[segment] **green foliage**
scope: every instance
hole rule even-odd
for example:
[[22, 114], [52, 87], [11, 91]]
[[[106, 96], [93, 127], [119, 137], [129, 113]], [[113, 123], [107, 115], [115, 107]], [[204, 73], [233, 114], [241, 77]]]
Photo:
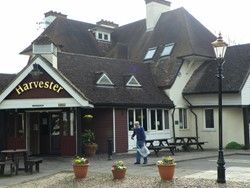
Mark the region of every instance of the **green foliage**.
[[245, 146], [234, 141], [233, 141], [229, 143], [228, 143], [225, 148], [226, 149], [243, 149], [244, 147]]
[[86, 158], [78, 156], [76, 156], [75, 158], [74, 156], [73, 162], [72, 160], [73, 165], [84, 165], [88, 163], [88, 160]]
[[157, 160], [157, 165], [171, 165], [175, 164], [175, 161], [173, 157], [169, 156], [165, 156], [162, 160], [158, 161]]
[[113, 167], [113, 169], [119, 170], [123, 170], [127, 168], [124, 164], [124, 162], [122, 161], [115, 161], [112, 167]]
[[95, 143], [95, 136], [94, 132], [89, 129], [86, 129], [82, 135], [82, 139], [84, 144], [91, 144]]

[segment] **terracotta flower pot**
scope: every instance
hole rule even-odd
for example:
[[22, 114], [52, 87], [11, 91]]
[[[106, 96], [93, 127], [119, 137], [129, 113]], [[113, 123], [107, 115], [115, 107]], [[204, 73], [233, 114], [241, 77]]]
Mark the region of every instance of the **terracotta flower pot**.
[[84, 144], [84, 152], [87, 157], [93, 157], [95, 155], [97, 148], [97, 144]]
[[76, 179], [81, 178], [85, 178], [87, 174], [88, 170], [89, 164], [84, 164], [86, 165], [73, 165], [74, 175], [75, 173], [75, 178], [78, 178]]
[[174, 175], [175, 169], [176, 164], [171, 164], [173, 165], [158, 165], [158, 168], [160, 176], [162, 180], [172, 180]]
[[121, 170], [113, 169], [112, 170], [113, 178], [116, 179], [123, 179], [124, 178], [126, 173], [126, 169]]

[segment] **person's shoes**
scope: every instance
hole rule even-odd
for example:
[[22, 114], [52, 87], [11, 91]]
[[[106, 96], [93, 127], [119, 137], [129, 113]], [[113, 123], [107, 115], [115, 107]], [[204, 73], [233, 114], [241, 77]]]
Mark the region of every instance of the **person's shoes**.
[[140, 162], [136, 162], [133, 164], [140, 164]]
[[147, 161], [144, 161], [143, 164], [147, 164]]

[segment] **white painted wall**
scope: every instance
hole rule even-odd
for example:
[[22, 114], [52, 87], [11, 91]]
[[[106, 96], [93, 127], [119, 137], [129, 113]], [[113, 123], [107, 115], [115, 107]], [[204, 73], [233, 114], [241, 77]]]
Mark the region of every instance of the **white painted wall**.
[[33, 58], [35, 54], [39, 54], [41, 55], [51, 63], [53, 67], [57, 69], [58, 68], [57, 59], [57, 48], [52, 42], [51, 44], [43, 45], [35, 44], [31, 45], [33, 46], [33, 55], [34, 53]]
[[[195, 136], [194, 132], [195, 124], [194, 122], [190, 123], [194, 118], [194, 116], [188, 109], [187, 111], [187, 115], [188, 129], [181, 130], [179, 129], [179, 112], [178, 108], [187, 108], [188, 106], [182, 95], [183, 88], [184, 88], [186, 84], [189, 80], [193, 73], [202, 63], [197, 61], [192, 61], [186, 60], [183, 64], [175, 81], [171, 88], [167, 90], [165, 90], [165, 92], [170, 98], [174, 103], [176, 107], [174, 114], [174, 120], [178, 122], [178, 123], [175, 123], [175, 136]], [[170, 113], [174, 112], [172, 110]]]
[[[190, 103], [194, 106], [207, 106], [218, 105], [218, 94], [196, 94], [192, 95], [187, 95], [186, 97]], [[225, 105], [241, 105], [241, 97], [240, 93], [235, 93], [237, 94], [223, 94], [222, 99], [222, 104]]]
[[182, 93], [183, 89], [195, 70], [201, 65], [201, 62], [197, 62], [191, 61], [187, 62], [185, 61], [182, 66], [174, 83], [170, 89], [166, 90], [165, 91], [165, 92], [170, 98], [174, 103], [176, 106], [176, 108], [185, 107], [187, 107], [187, 105], [185, 101], [182, 96]]
[[159, 17], [160, 19], [161, 14], [170, 10], [170, 6], [165, 5], [160, 3], [155, 2], [151, 2], [146, 4], [146, 19], [147, 31], [149, 31], [153, 30], [158, 21]]
[[[244, 130], [243, 113], [242, 109], [237, 107], [233, 108], [223, 108], [223, 112], [222, 116], [223, 118], [223, 142], [224, 148], [230, 141], [235, 141], [241, 144], [244, 144]], [[214, 111], [214, 124], [215, 128], [211, 130], [205, 129], [205, 108], [200, 108], [198, 109], [194, 109], [194, 112], [197, 114], [198, 118], [198, 134], [199, 132], [200, 141], [205, 141], [209, 142], [204, 145], [204, 148], [211, 148], [215, 149], [218, 148], [218, 139], [219, 135], [218, 130], [218, 109], [213, 107]]]
[[250, 103], [250, 77], [249, 75], [245, 83], [245, 84], [242, 89], [241, 93], [242, 99], [242, 105], [249, 105]]

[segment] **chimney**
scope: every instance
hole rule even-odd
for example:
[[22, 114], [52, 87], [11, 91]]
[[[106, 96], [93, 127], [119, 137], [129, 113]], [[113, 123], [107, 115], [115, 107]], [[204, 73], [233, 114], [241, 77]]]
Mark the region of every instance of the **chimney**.
[[43, 15], [45, 15], [45, 28], [46, 28], [58, 17], [64, 18], [67, 19], [67, 15], [63, 14], [59, 12], [52, 11], [48, 11], [50, 12], [47, 12]]
[[152, 31], [156, 25], [162, 13], [166, 12], [170, 10], [171, 2], [164, 0], [145, 0], [146, 6], [146, 21], [147, 31]]

